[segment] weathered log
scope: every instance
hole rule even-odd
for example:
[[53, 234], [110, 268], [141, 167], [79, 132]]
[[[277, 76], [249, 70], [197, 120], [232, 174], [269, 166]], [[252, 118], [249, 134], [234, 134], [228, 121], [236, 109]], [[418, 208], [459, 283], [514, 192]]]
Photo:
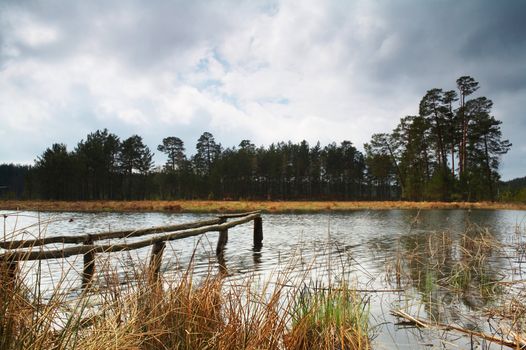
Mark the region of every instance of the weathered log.
[[43, 251], [43, 250], [34, 251], [30, 250], [12, 250], [0, 255], [0, 259], [7, 259], [11, 261], [30, 260], [39, 260], [65, 258], [76, 255], [85, 254], [89, 252], [98, 253], [106, 253], [126, 251], [142, 248], [156, 243], [157, 242], [176, 240], [199, 235], [208, 232], [228, 230], [230, 228], [254, 220], [255, 224], [254, 229], [254, 242], [256, 242], [256, 227], [259, 226], [257, 238], [260, 244], [262, 240], [262, 228], [261, 219], [257, 225], [255, 220], [260, 218], [260, 213], [254, 213], [246, 216], [240, 219], [218, 224], [174, 232], [149, 238], [138, 242], [106, 245], [99, 245], [87, 244], [56, 250]]
[[526, 346], [521, 340], [516, 337], [516, 341], [509, 340], [504, 338], [481, 332], [475, 331], [455, 325], [438, 323], [414, 317], [408, 314], [402, 310], [392, 310], [390, 313], [405, 320], [406, 323], [409, 323], [422, 328], [430, 328], [439, 329], [447, 331], [455, 331], [469, 335], [478, 337], [489, 341], [515, 349], [524, 349]]
[[252, 212], [236, 213], [224, 214], [217, 216], [221, 219], [225, 219], [224, 220], [232, 218], [237, 218], [244, 217], [248, 215], [255, 214], [259, 214], [262, 212], [260, 211], [250, 211]]
[[89, 239], [94, 241], [110, 239], [129, 238], [158, 233], [171, 232], [197, 228], [221, 223], [220, 217], [211, 219], [195, 222], [141, 229], [116, 231], [89, 235], [65, 236], [56, 236], [31, 240], [19, 240], [4, 242], [0, 242], [0, 248], [7, 249], [29, 248], [43, 245], [56, 243], [71, 244], [75, 244], [82, 243]]

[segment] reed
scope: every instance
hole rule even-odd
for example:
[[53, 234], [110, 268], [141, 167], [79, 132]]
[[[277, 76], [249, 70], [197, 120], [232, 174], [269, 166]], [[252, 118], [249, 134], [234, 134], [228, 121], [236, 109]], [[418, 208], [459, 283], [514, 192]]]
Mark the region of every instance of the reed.
[[292, 308], [292, 328], [285, 339], [287, 349], [346, 349], [350, 350], [359, 349], [371, 349], [369, 322], [369, 304], [368, 300], [345, 284], [328, 289], [318, 288], [306, 288], [297, 295]]
[[[34, 285], [30, 288], [24, 284], [26, 280], [39, 280], [40, 270], [29, 270], [38, 277], [32, 279], [18, 272], [12, 283], [0, 285], [0, 348], [5, 350], [18, 349], [245, 349], [369, 349], [370, 345], [368, 302], [365, 296], [353, 290], [348, 283], [325, 286], [306, 277], [310, 271], [297, 276], [292, 269], [276, 272], [266, 281], [254, 274], [232, 278], [217, 270], [211, 261], [209, 272], [195, 277], [193, 263], [168, 278], [162, 275], [157, 279], [152, 278], [148, 264], [136, 262], [125, 275], [115, 265], [115, 259], [100, 254], [96, 276], [92, 284], [84, 291], [79, 290], [80, 281], [60, 280], [51, 291], [43, 291]], [[7, 280], [8, 269], [2, 269], [2, 281]], [[65, 276], [74, 272], [65, 268], [61, 275]], [[73, 298], [71, 290], [77, 291]]]
[[[520, 275], [520, 262], [523, 240], [523, 232], [517, 232], [511, 243], [503, 243], [487, 229], [469, 223], [464, 233], [454, 234], [449, 232], [417, 233], [403, 237], [398, 243], [398, 248], [387, 268], [386, 274], [387, 282], [405, 288], [405, 299], [412, 301], [403, 306], [407, 311], [394, 310], [392, 314], [403, 320], [402, 324], [437, 330], [436, 337], [439, 339], [445, 335], [444, 330], [471, 335], [471, 347], [475, 346], [474, 339], [480, 339], [521, 349], [526, 347], [526, 295], [524, 291], [524, 279], [503, 281], [504, 278]], [[464, 327], [456, 323], [446, 324], [443, 320], [457, 320], [466, 319], [468, 326]], [[469, 328], [469, 324], [476, 324], [487, 331], [475, 331]], [[423, 319], [419, 314], [413, 315], [415, 311], [426, 313]], [[400, 304], [394, 307], [400, 309]]]

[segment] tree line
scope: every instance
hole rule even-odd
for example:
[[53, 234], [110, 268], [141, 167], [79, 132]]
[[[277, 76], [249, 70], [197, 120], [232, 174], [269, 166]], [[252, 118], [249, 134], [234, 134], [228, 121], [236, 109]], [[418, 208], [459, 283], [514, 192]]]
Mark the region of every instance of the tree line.
[[400, 185], [402, 198], [417, 200], [495, 200], [497, 193], [497, 187], [500, 178], [499, 171], [500, 159], [512, 146], [508, 140], [502, 138], [501, 122], [491, 115], [492, 101], [485, 97], [468, 98], [479, 88], [479, 83], [469, 76], [463, 76], [456, 80], [457, 90], [429, 89], [420, 102], [418, 115], [404, 117], [392, 132], [372, 135], [371, 141], [364, 146], [369, 164], [370, 174], [380, 183], [390, 184], [394, 183]]
[[[193, 199], [352, 200], [494, 200], [498, 191], [500, 157], [510, 149], [512, 143], [502, 138], [501, 122], [491, 115], [492, 101], [484, 97], [470, 98], [480, 86], [472, 77], [464, 76], [457, 79], [457, 90], [430, 89], [420, 102], [418, 115], [402, 117], [393, 132], [374, 134], [361, 152], [349, 141], [310, 145], [307, 141], [274, 143], [267, 147], [258, 147], [249, 140], [242, 140], [238, 146], [225, 148], [207, 131], [198, 138], [193, 156], [187, 155], [184, 143], [178, 136], [167, 136], [155, 148], [167, 157], [165, 165], [155, 167], [152, 151], [137, 134], [123, 140], [106, 129], [90, 133], [70, 152], [64, 144], [53, 144], [38, 157], [33, 166], [3, 166], [11, 169], [16, 168], [16, 193], [3, 191], [17, 197], [63, 200]], [[4, 168], [0, 167], [0, 185], [13, 181], [2, 175]], [[20, 177], [24, 185], [21, 191]]]
[[516, 178], [512, 180], [505, 182], [501, 183], [499, 189], [500, 193], [499, 194], [499, 199], [508, 202], [526, 202], [526, 176], [521, 178]]

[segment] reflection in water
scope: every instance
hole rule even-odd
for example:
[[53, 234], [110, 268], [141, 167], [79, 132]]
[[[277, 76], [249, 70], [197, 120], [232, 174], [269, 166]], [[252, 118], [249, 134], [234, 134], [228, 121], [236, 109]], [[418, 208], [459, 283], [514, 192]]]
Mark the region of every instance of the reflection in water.
[[263, 245], [261, 244], [257, 246], [254, 246], [253, 249], [253, 256], [254, 270], [256, 271], [260, 270], [260, 266], [262, 261], [262, 252], [261, 252]]
[[[389, 310], [398, 307], [406, 309], [413, 315], [445, 323], [453, 323], [474, 329], [487, 330], [487, 318], [484, 313], [504, 291], [500, 282], [522, 279], [522, 267], [526, 261], [526, 237], [523, 229], [517, 229], [517, 224], [524, 221], [525, 213], [520, 211], [460, 210], [385, 210], [377, 211], [359, 210], [354, 212], [291, 215], [283, 214], [263, 215], [264, 245], [254, 245], [252, 225], [248, 224], [230, 229], [222, 244], [218, 244], [221, 235], [214, 233], [168, 243], [164, 252], [161, 270], [164, 276], [177, 275], [177, 271], [184, 271], [192, 264], [195, 276], [208, 274], [211, 265], [230, 278], [236, 278], [248, 274], [256, 274], [265, 280], [277, 272], [285, 270], [300, 274], [309, 274], [315, 280], [350, 278], [358, 289], [381, 290], [393, 287], [403, 288], [406, 292], [372, 294], [371, 310], [373, 323], [378, 325], [377, 348], [426, 348], [425, 344], [448, 347], [448, 340], [463, 348], [470, 348], [469, 340], [455, 336], [437, 340], [437, 335], [423, 331], [396, 327], [397, 320], [389, 315]], [[6, 237], [19, 239], [68, 234], [72, 235], [142, 227], [158, 226], [200, 220], [214, 216], [203, 214], [138, 213], [71, 213], [41, 214], [41, 222], [36, 225], [37, 213], [22, 213], [6, 218], [6, 228], [3, 233]], [[59, 279], [56, 274], [68, 270], [68, 286], [73, 286], [82, 268], [82, 258], [49, 260], [41, 281], [50, 285]], [[127, 274], [138, 261], [148, 261], [150, 249], [141, 249], [132, 253], [107, 255], [108, 265], [120, 266], [119, 275]], [[35, 265], [21, 266], [27, 272]], [[28, 284], [33, 282], [29, 273]]]
[[459, 311], [480, 311], [491, 303], [499, 294], [500, 290], [497, 284], [503, 277], [502, 257], [498, 242], [488, 231], [474, 228], [463, 233], [454, 235], [450, 231], [412, 234], [405, 235], [400, 238], [399, 245], [394, 263], [395, 271], [390, 275], [392, 283], [396, 283], [398, 288], [409, 286], [419, 293], [420, 297], [419, 301], [424, 307], [425, 312], [421, 316], [440, 323], [459, 322]]

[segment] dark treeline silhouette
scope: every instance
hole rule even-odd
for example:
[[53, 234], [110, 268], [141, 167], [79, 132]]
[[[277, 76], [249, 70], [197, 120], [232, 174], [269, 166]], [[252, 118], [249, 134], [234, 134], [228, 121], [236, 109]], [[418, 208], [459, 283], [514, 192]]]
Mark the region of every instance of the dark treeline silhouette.
[[44, 151], [30, 170], [33, 198], [76, 200], [125, 199], [287, 199], [393, 199], [398, 197], [396, 186], [377, 194], [366, 177], [365, 158], [348, 140], [340, 144], [332, 143], [322, 148], [319, 143], [312, 147], [304, 140], [300, 143], [282, 142], [258, 148], [248, 140], [241, 141], [239, 146], [225, 149], [216, 141], [211, 133], [205, 132], [197, 141], [195, 154], [189, 158], [185, 155], [183, 142], [178, 137], [166, 137], [157, 148], [167, 155], [168, 160], [163, 167], [153, 168], [152, 153], [137, 134], [121, 142], [117, 136], [105, 130], [97, 130], [79, 143], [75, 150], [69, 152], [64, 144], [55, 144]]
[[500, 192], [499, 194], [499, 198], [505, 201], [512, 202], [526, 202], [526, 176], [521, 178], [516, 178], [505, 182], [501, 182], [499, 188]]
[[23, 198], [24, 196], [31, 197], [31, 187], [25, 185], [31, 181], [28, 181], [31, 168], [30, 166], [10, 164], [0, 164], [0, 198], [8, 198], [10, 199]]
[[10, 192], [15, 197], [75, 200], [132, 199], [224, 199], [323, 200], [492, 200], [496, 198], [499, 181], [499, 159], [512, 145], [501, 137], [500, 122], [491, 115], [492, 101], [484, 97], [469, 98], [478, 88], [478, 84], [473, 78], [465, 76], [457, 80], [458, 91], [429, 90], [420, 102], [419, 115], [404, 117], [391, 133], [374, 134], [361, 152], [349, 141], [324, 145], [317, 144], [283, 142], [257, 147], [249, 140], [242, 140], [237, 147], [223, 148], [210, 132], [204, 132], [197, 141], [195, 153], [188, 158], [183, 140], [176, 136], [167, 136], [156, 148], [168, 157], [164, 166], [154, 168], [153, 153], [137, 134], [123, 140], [106, 129], [91, 133], [70, 152], [64, 144], [53, 144], [38, 157], [32, 167], [9, 165], [7, 177], [0, 173], [0, 187], [4, 182], [4, 196]]

